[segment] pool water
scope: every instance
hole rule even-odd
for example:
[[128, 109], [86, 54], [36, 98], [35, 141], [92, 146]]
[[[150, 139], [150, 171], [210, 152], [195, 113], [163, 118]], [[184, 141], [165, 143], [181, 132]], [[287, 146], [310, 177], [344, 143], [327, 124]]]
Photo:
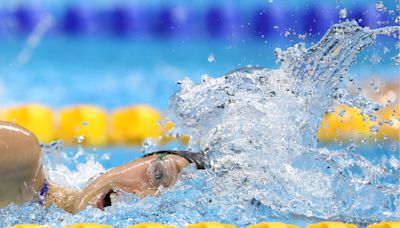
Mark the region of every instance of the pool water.
[[[235, 224], [241, 227], [263, 221], [283, 221], [300, 225], [323, 220], [338, 220], [365, 225], [381, 220], [399, 220], [399, 171], [398, 142], [391, 142], [387, 144], [364, 147], [362, 142], [334, 148], [317, 145], [316, 130], [323, 113], [336, 101], [342, 99], [362, 109], [368, 115], [375, 105], [362, 97], [349, 95], [342, 87], [341, 81], [356, 55], [363, 48], [373, 44], [374, 37], [381, 31], [362, 29], [354, 22], [347, 22], [334, 27], [314, 48], [307, 49], [302, 45], [296, 45], [284, 51], [276, 50], [281, 66], [274, 69], [247, 68], [232, 72], [218, 78], [203, 76], [198, 84], [188, 79], [180, 81], [180, 90], [170, 98], [168, 115], [176, 124], [177, 131], [193, 136], [191, 148], [204, 151], [210, 168], [200, 172], [191, 167], [184, 170], [176, 186], [169, 189], [162, 189], [160, 197], [150, 197], [140, 200], [131, 194], [122, 194], [104, 213], [90, 207], [74, 216], [54, 207], [44, 209], [34, 203], [20, 206], [11, 205], [0, 210], [3, 225], [28, 222], [49, 224], [56, 226], [80, 222], [93, 222], [109, 224], [119, 227], [135, 223], [153, 221], [181, 226], [207, 220]], [[82, 187], [88, 179], [107, 168], [142, 155], [128, 148], [70, 149], [68, 153], [63, 153], [60, 144], [54, 144], [43, 148], [46, 155], [46, 166], [51, 177], [68, 186]], [[219, 54], [214, 54], [217, 62]]]
[[[215, 221], [237, 225], [241, 227], [265, 221], [279, 221], [304, 226], [318, 221], [335, 220], [358, 224], [362, 226], [383, 220], [400, 220], [400, 154], [398, 141], [383, 141], [369, 144], [364, 141], [323, 145], [317, 141], [316, 134], [322, 116], [338, 102], [359, 108], [368, 116], [379, 106], [358, 93], [350, 94], [345, 85], [354, 79], [356, 85], [370, 81], [370, 77], [392, 80], [399, 78], [399, 26], [380, 30], [361, 29], [354, 21], [335, 25], [325, 37], [322, 28], [347, 19], [357, 19], [359, 23], [373, 27], [397, 24], [395, 2], [384, 2], [386, 9], [363, 1], [319, 3], [311, 1], [265, 1], [260, 4], [237, 0], [232, 6], [225, 1], [218, 6], [209, 1], [196, 1], [183, 5], [183, 16], [192, 9], [201, 12], [186, 17], [193, 20], [171, 21], [154, 28], [144, 22], [163, 21], [174, 8], [174, 3], [163, 5], [157, 0], [144, 5], [143, 25], [149, 26], [150, 36], [119, 36], [107, 23], [107, 14], [127, 1], [120, 1], [114, 5], [105, 0], [89, 6], [73, 1], [45, 1], [38, 5], [31, 1], [0, 3], [0, 108], [26, 103], [39, 103], [55, 109], [83, 103], [96, 105], [109, 110], [134, 104], [147, 104], [162, 110], [175, 124], [177, 133], [192, 135], [190, 145], [173, 143], [159, 147], [150, 143], [140, 148], [118, 146], [112, 147], [63, 147], [61, 141], [42, 146], [46, 170], [49, 179], [70, 188], [82, 188], [94, 178], [109, 169], [140, 157], [145, 153], [159, 149], [190, 149], [205, 152], [208, 169], [201, 172], [190, 166], [183, 171], [176, 185], [167, 189], [160, 189], [161, 195], [140, 200], [135, 195], [123, 193], [103, 212], [95, 208], [88, 208], [73, 216], [56, 207], [44, 208], [35, 203], [0, 208], [0, 227], [23, 223], [45, 224], [55, 227], [82, 222], [104, 223], [119, 227], [144, 222], [158, 222], [182, 227], [187, 224], [205, 221]], [[225, 9], [236, 15], [225, 20], [239, 26], [241, 32], [233, 35], [214, 25]], [[29, 21], [44, 12], [49, 13], [36, 27]], [[196, 35], [190, 28], [205, 22], [207, 29]], [[90, 31], [90, 23], [104, 24], [99, 31]], [[208, 36], [204, 33], [227, 33], [220, 36]], [[177, 32], [169, 30], [175, 22], [178, 26]], [[213, 21], [206, 20], [205, 15], [218, 18]], [[338, 14], [345, 9], [349, 15]], [[388, 35], [378, 35], [386, 30]]]
[[[29, 52], [29, 58], [24, 62], [18, 62], [18, 57], [24, 49], [24, 40], [1, 40], [0, 45], [2, 52], [0, 59], [0, 98], [3, 102], [0, 107], [6, 107], [19, 104], [30, 103], [37, 103], [49, 106], [56, 109], [70, 105], [81, 104], [93, 104], [110, 110], [120, 107], [133, 104], [147, 104], [165, 111], [168, 104], [168, 99], [179, 89], [174, 82], [188, 76], [197, 83], [202, 75], [207, 74], [214, 77], [218, 77], [233, 69], [249, 66], [260, 66], [270, 68], [278, 67], [274, 53], [276, 47], [284, 49], [300, 40], [295, 37], [259, 40], [247, 39], [234, 41], [216, 40], [149, 40], [129, 40], [110, 38], [70, 38], [44, 37], [36, 48]], [[368, 49], [358, 58], [358, 62], [350, 68], [349, 74], [354, 78], [356, 83], [364, 82], [371, 77], [393, 80], [398, 76], [397, 67], [391, 59], [396, 53], [395, 45], [396, 39], [380, 37], [376, 45]], [[374, 57], [382, 58], [384, 47], [390, 47], [386, 57], [377, 62]], [[306, 39], [307, 46], [318, 39]], [[214, 61], [208, 61], [210, 55], [214, 56]]]

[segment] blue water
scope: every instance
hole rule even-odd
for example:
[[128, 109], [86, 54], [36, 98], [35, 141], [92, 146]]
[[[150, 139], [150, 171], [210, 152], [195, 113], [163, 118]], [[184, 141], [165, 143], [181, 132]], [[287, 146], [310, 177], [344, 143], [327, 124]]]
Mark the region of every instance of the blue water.
[[[41, 103], [56, 108], [79, 103], [88, 103], [101, 106], [109, 110], [126, 105], [144, 103], [165, 110], [168, 104], [168, 100], [178, 88], [174, 82], [187, 76], [196, 82], [200, 82], [200, 77], [205, 74], [215, 77], [220, 76], [233, 69], [248, 66], [259, 66], [274, 68], [278, 66], [275, 62], [274, 49], [278, 47], [284, 49], [299, 40], [295, 37], [291, 37], [279, 39], [225, 41], [221, 40], [211, 40], [207, 41], [186, 39], [178, 40], [140, 40], [105, 38], [98, 39], [88, 38], [61, 38], [49, 37], [42, 40], [37, 47], [30, 52], [30, 58], [23, 63], [17, 62], [17, 56], [23, 51], [25, 40], [4, 39], [0, 43], [0, 98], [2, 102], [1, 107], [29, 102]], [[350, 68], [350, 74], [358, 82], [362, 82], [373, 76], [392, 80], [398, 76], [397, 66], [388, 58], [383, 58], [380, 63], [369, 61], [374, 56], [382, 56], [384, 47], [390, 47], [394, 47], [395, 39], [382, 38], [375, 46], [364, 51], [356, 64]], [[395, 56], [396, 50], [391, 48], [387, 56]], [[209, 62], [208, 58], [211, 53], [215, 57], [215, 62]], [[306, 43], [310, 44], [318, 40], [309, 38]]]
[[[185, 177], [171, 190], [165, 190], [160, 198], [149, 197], [141, 201], [131, 195], [124, 195], [121, 202], [101, 213], [96, 209], [88, 209], [74, 216], [68, 214], [57, 208], [41, 209], [38, 205], [10, 206], [6, 209], [0, 209], [0, 221], [6, 224], [29, 222], [56, 224], [66, 224], [84, 221], [114, 224], [117, 228], [130, 223], [153, 221], [171, 223], [181, 226], [187, 223], [218, 219], [222, 222], [245, 225], [263, 220], [280, 221], [302, 225], [330, 218], [365, 225], [386, 216], [397, 219], [391, 212], [398, 210], [399, 194], [389, 189], [387, 198], [376, 185], [363, 185], [354, 181], [371, 179], [384, 186], [398, 185], [398, 142], [381, 145], [329, 145], [333, 148], [324, 149], [324, 145], [302, 147], [300, 137], [303, 133], [297, 123], [307, 119], [307, 113], [290, 94], [286, 97], [293, 102], [285, 106], [286, 98], [271, 104], [282, 105], [276, 110], [264, 103], [261, 109], [245, 96], [260, 98], [248, 91], [258, 89], [256, 85], [235, 98], [243, 108], [229, 112], [221, 124], [212, 115], [208, 116], [211, 121], [200, 124], [194, 129], [186, 128], [204, 134], [197, 137], [204, 139], [203, 145], [211, 145], [216, 158], [215, 175], [211, 172], [199, 172], [190, 169], [185, 171]], [[275, 69], [279, 67], [275, 62], [274, 49], [278, 47], [285, 49], [299, 41], [297, 36], [281, 37], [277, 39], [200, 40], [183, 38], [162, 40], [117, 39], [112, 37], [69, 37], [45, 36], [36, 47], [28, 51], [23, 62], [17, 57], [24, 52], [25, 38], [3, 37], [0, 43], [0, 91], [1, 107], [28, 102], [36, 102], [56, 108], [79, 103], [89, 103], [111, 109], [130, 104], [147, 103], [165, 111], [169, 98], [179, 89], [174, 82], [187, 76], [197, 83], [201, 82], [205, 85], [212, 80], [201, 76], [205, 74], [218, 77], [236, 68], [247, 66], [261, 66]], [[142, 156], [141, 148], [119, 147], [91, 148], [75, 148], [47, 150], [48, 168], [56, 180], [65, 174], [72, 179], [67, 184], [73, 183], [82, 187], [89, 178], [97, 173]], [[392, 79], [398, 78], [398, 68], [390, 58], [397, 54], [394, 38], [379, 38], [373, 46], [363, 51], [348, 73], [359, 83], [376, 74], [381, 78]], [[225, 171], [224, 163], [228, 166], [242, 165], [243, 173], [233, 169]], [[226, 84], [242, 92], [241, 84], [233, 80]], [[339, 167], [328, 172], [323, 166], [331, 161]], [[254, 134], [261, 137], [259, 144], [246, 138]], [[322, 36], [317, 36], [305, 40], [308, 47]], [[230, 155], [237, 158], [246, 151], [249, 155], [240, 160], [230, 159]], [[337, 203], [329, 199], [330, 189], [338, 199]], [[245, 113], [247, 101], [254, 112]], [[185, 148], [178, 144], [171, 144], [167, 148]], [[214, 103], [207, 101], [201, 105], [213, 107]], [[330, 208], [331, 203], [340, 205], [344, 208]], [[382, 55], [384, 47], [390, 47], [389, 53]], [[258, 181], [257, 172], [267, 178]], [[382, 57], [382, 61], [371, 60], [373, 56]], [[258, 154], [263, 156], [260, 162], [254, 163], [255, 158], [259, 159]], [[216, 61], [207, 60], [212, 53]], [[293, 113], [301, 117], [300, 121], [292, 116]], [[332, 184], [333, 189], [328, 188], [324, 183]], [[257, 198], [245, 198], [254, 193]], [[298, 171], [291, 175], [291, 167]], [[250, 179], [242, 178], [242, 174], [248, 175]], [[190, 123], [183, 119], [182, 126]], [[228, 181], [223, 183], [211, 178]], [[250, 171], [250, 165], [258, 168]], [[214, 132], [222, 134], [215, 138]], [[234, 125], [235, 120], [244, 120]], [[232, 188], [219, 191], [227, 186]], [[314, 127], [305, 131], [315, 131]], [[230, 174], [224, 178], [224, 172]], [[311, 186], [302, 186], [309, 182]], [[235, 185], [242, 180], [242, 185]], [[328, 100], [321, 99], [322, 104]], [[300, 108], [284, 110], [291, 107]], [[263, 115], [257, 116], [260, 111]]]

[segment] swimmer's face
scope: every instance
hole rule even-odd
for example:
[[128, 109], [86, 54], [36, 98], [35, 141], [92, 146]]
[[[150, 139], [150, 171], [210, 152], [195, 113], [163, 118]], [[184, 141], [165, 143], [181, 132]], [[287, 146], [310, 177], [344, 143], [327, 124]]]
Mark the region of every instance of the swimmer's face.
[[160, 155], [153, 155], [136, 160], [124, 165], [111, 170], [88, 185], [81, 193], [76, 203], [74, 212], [77, 212], [89, 205], [104, 210], [104, 207], [112, 205], [111, 204], [110, 196], [117, 190], [121, 190], [125, 192], [136, 194], [140, 199], [148, 195], [156, 195], [161, 187], [168, 187], [174, 185], [177, 179], [180, 170], [189, 165], [189, 163], [186, 159], [176, 155], [168, 155], [162, 158]]

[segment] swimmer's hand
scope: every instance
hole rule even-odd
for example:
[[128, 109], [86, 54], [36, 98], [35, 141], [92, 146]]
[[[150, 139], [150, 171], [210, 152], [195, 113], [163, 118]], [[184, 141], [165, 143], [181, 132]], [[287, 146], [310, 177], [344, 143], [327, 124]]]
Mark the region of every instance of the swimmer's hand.
[[89, 184], [80, 194], [75, 204], [74, 213], [78, 212], [89, 206], [96, 207], [103, 210], [108, 206], [112, 205], [111, 198], [118, 192], [115, 190], [121, 190], [128, 193], [136, 194], [139, 198], [143, 198], [148, 195], [154, 196], [158, 194], [160, 187], [168, 187], [174, 185], [181, 169], [189, 165], [189, 162], [185, 159], [177, 155], [168, 155], [159, 160], [159, 155], [152, 155], [131, 162], [127, 164], [113, 169], [98, 178]]

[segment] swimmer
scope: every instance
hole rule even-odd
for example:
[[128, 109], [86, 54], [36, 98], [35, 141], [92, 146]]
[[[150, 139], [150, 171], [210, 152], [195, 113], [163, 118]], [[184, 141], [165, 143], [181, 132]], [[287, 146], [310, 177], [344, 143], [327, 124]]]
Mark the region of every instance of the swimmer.
[[58, 207], [63, 209], [71, 213], [76, 213], [82, 210], [88, 206], [96, 207], [102, 210], [106, 207], [111, 205], [111, 196], [117, 190], [135, 194], [140, 198], [150, 195], [157, 195], [161, 187], [169, 187], [175, 184], [177, 180], [179, 172], [193, 162], [198, 169], [204, 169], [203, 158], [203, 154], [184, 151], [161, 151], [155, 152], [121, 166], [112, 169], [98, 177], [90, 183], [81, 191], [69, 189], [48, 180], [44, 171], [40, 145], [35, 135], [28, 130], [22, 127], [12, 123], [0, 121], [0, 207], [4, 207], [11, 203], [19, 204], [35, 201], [47, 207], [54, 204]]

